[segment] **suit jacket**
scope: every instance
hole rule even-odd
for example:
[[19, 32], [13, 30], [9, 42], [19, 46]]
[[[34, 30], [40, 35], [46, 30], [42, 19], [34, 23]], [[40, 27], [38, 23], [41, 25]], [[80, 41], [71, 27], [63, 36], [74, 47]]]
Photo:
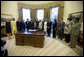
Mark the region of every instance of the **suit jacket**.
[[[49, 29], [51, 29], [52, 24], [53, 23], [48, 21], [47, 24], [47, 28]], [[48, 28], [48, 27], [49, 27], [50, 28]]]
[[42, 30], [44, 30], [44, 21], [42, 21]]
[[53, 30], [56, 30], [57, 26], [57, 23], [53, 23]]
[[26, 21], [25, 24], [27, 29], [29, 29], [30, 25], [29, 26], [29, 21]]
[[38, 29], [39, 23], [39, 21], [36, 21], [36, 29]]
[[16, 22], [17, 28], [19, 28], [19, 24], [20, 26], [19, 21]]
[[30, 29], [34, 29], [34, 22], [32, 20], [30, 23]]
[[23, 22], [19, 23], [21, 24], [21, 29], [25, 29], [25, 23]]
[[64, 30], [65, 22], [59, 22], [58, 28], [59, 26], [60, 30]]
[[21, 22], [19, 21], [16, 22], [17, 26], [17, 29], [20, 30], [21, 30]]

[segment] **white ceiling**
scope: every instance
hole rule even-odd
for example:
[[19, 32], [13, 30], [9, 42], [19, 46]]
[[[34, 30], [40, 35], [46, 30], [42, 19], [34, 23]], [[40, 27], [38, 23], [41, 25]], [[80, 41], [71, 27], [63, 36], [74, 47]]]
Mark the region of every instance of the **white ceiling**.
[[17, 1], [20, 3], [31, 4], [35, 4], [39, 5], [40, 4], [45, 4], [50, 3], [55, 1]]

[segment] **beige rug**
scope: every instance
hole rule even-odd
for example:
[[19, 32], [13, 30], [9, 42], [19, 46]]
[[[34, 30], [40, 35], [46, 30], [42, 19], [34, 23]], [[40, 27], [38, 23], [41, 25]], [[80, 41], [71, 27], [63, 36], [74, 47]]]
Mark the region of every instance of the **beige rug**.
[[45, 37], [44, 46], [43, 48], [39, 48], [30, 46], [16, 46], [15, 42], [15, 38], [8, 40], [7, 39], [7, 44], [4, 46], [7, 48], [8, 52], [8, 56], [78, 56], [78, 54], [76, 53], [70, 48], [59, 41], [56, 40], [56, 39]]

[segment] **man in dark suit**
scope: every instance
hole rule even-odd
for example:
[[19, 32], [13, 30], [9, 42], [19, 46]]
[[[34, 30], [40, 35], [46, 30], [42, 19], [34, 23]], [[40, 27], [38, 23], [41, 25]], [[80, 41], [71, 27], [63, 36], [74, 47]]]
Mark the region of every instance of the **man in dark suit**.
[[20, 24], [21, 30], [25, 30], [25, 25], [24, 20], [21, 20]]
[[49, 21], [47, 23], [47, 33], [50, 38], [51, 29], [52, 23], [50, 18]]
[[36, 19], [36, 29], [38, 29], [39, 23], [38, 19]]
[[27, 19], [27, 22], [26, 20], [25, 24], [28, 31], [30, 26], [29, 23], [29, 19]]
[[59, 32], [59, 38], [62, 40], [63, 39], [64, 31], [65, 22], [63, 22], [63, 18], [61, 18], [61, 23], [60, 21], [58, 26]]
[[19, 17], [17, 22], [16, 23], [18, 32], [19, 31], [21, 30], [20, 26], [21, 28], [20, 24], [20, 20]]
[[34, 29], [34, 23], [32, 19], [30, 22], [30, 29]]
[[42, 33], [44, 30], [44, 21], [42, 21]]

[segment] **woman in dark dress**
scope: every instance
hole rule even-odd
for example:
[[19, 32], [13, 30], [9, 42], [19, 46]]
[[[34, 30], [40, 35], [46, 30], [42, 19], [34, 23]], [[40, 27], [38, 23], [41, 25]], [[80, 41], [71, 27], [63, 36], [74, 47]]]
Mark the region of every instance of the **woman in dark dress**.
[[11, 24], [9, 18], [7, 18], [6, 21], [6, 31], [8, 39], [12, 38], [11, 37]]
[[57, 24], [56, 19], [54, 19], [53, 28], [53, 38], [56, 38], [56, 32]]

